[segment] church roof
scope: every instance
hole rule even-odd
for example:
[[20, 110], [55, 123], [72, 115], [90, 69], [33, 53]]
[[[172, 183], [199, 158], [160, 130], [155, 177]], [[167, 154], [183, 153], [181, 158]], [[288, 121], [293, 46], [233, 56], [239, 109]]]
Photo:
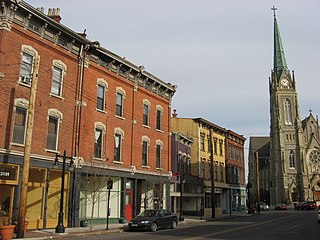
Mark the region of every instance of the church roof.
[[273, 68], [274, 72], [276, 72], [278, 77], [280, 76], [283, 70], [288, 70], [284, 52], [284, 48], [283, 48], [281, 39], [280, 34], [279, 28], [276, 17], [275, 10], [277, 10], [274, 6], [272, 9], [274, 12], [274, 57]]

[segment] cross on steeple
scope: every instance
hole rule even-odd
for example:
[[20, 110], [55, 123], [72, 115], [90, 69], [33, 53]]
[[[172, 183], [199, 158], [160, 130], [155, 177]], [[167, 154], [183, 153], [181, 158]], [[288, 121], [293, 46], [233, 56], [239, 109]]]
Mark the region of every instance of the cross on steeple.
[[275, 12], [277, 9], [274, 5], [271, 9], [274, 13], [274, 18], [276, 16], [275, 13]]
[[312, 113], [312, 109], [309, 110], [311, 116]]

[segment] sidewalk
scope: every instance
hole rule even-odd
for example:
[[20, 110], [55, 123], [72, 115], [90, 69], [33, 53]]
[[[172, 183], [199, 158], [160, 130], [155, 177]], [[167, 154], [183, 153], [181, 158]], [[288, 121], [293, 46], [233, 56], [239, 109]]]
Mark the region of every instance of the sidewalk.
[[[64, 238], [66, 239], [71, 236], [97, 235], [102, 234], [115, 233], [119, 233], [126, 229], [127, 229], [127, 223], [123, 224], [118, 223], [114, 224], [108, 224], [108, 230], [106, 230], [106, 224], [100, 224], [92, 226], [92, 230], [90, 230], [90, 227], [85, 227], [65, 228], [65, 233], [55, 233], [55, 229], [35, 230], [27, 231], [26, 235], [24, 239], [33, 240], [39, 240]], [[200, 223], [208, 221], [218, 221], [222, 219], [229, 218], [234, 218], [241, 217], [252, 216], [252, 214], [248, 214], [242, 213], [244, 214], [231, 214], [231, 216], [228, 214], [224, 214], [213, 219], [211, 218], [204, 218], [202, 219], [198, 216], [184, 216], [184, 221], [180, 221], [178, 224]]]

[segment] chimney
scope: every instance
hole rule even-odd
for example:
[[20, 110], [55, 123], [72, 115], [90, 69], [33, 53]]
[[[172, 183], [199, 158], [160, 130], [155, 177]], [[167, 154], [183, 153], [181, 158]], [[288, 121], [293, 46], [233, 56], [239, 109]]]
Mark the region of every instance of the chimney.
[[59, 24], [61, 20], [62, 19], [60, 15], [60, 8], [49, 8], [48, 11], [48, 17], [49, 17], [58, 22]]
[[174, 113], [172, 114], [173, 118], [176, 118], [177, 116], [176, 109], [173, 110]]

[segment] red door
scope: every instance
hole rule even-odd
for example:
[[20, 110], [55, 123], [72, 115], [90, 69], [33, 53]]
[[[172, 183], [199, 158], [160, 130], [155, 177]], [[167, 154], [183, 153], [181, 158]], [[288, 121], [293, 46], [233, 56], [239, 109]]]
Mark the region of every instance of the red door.
[[125, 202], [126, 216], [126, 220], [129, 221], [132, 219], [132, 191], [130, 190], [126, 190]]

